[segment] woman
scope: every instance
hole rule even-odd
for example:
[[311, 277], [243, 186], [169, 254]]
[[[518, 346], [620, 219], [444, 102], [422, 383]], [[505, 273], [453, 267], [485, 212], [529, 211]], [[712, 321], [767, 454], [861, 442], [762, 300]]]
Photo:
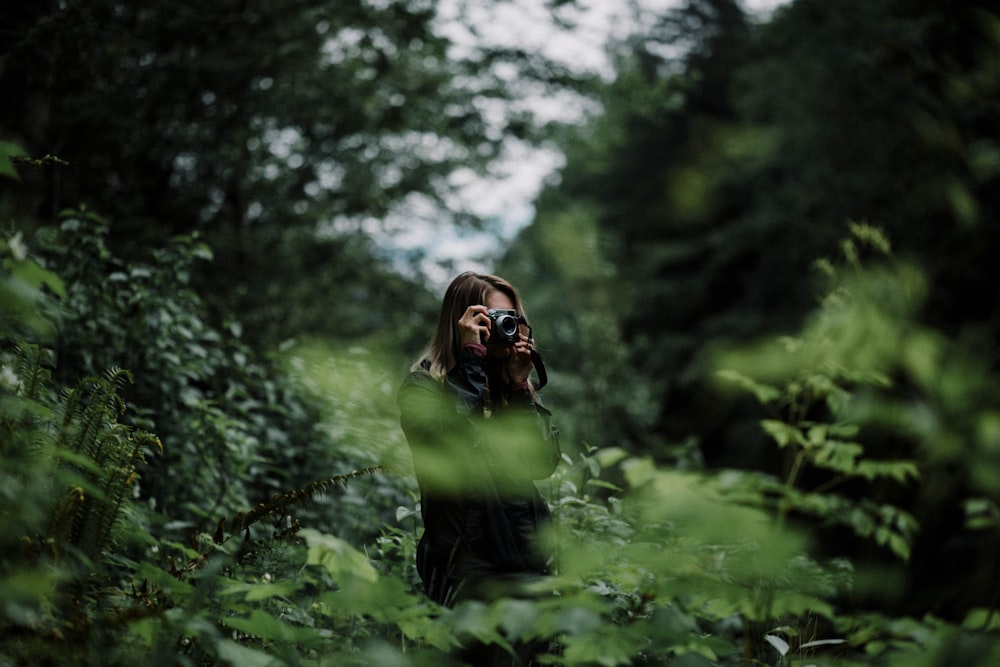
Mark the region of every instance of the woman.
[[[420, 490], [424, 532], [417, 549], [417, 568], [429, 597], [448, 607], [465, 597], [486, 600], [509, 593], [513, 584], [549, 572], [537, 540], [539, 529], [551, 515], [532, 481], [550, 476], [559, 462], [558, 433], [549, 423], [550, 413], [543, 407], [529, 378], [533, 365], [533, 344], [517, 291], [500, 277], [466, 272], [455, 278], [445, 293], [437, 329], [428, 348], [403, 383], [398, 396], [402, 427], [411, 449]], [[512, 316], [519, 325], [504, 330], [504, 316]]]

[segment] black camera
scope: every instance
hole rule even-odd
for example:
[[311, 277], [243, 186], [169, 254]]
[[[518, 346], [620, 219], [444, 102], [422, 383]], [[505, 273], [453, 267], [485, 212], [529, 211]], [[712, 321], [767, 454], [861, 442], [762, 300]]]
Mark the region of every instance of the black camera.
[[[520, 325], [524, 325], [527, 329], [528, 342], [532, 342], [532, 329], [523, 316], [518, 314], [516, 310], [506, 309], [487, 309], [487, 315], [491, 322], [488, 344], [509, 344], [518, 342], [520, 338]], [[547, 382], [547, 373], [541, 355], [531, 347], [530, 352], [533, 366], [538, 375], [539, 381], [533, 384], [536, 390], [541, 389]]]
[[487, 314], [491, 321], [489, 339], [487, 342], [493, 344], [503, 344], [514, 343], [518, 341], [520, 332], [519, 325], [523, 323], [526, 324], [524, 317], [519, 315], [515, 310], [503, 309], [488, 309]]

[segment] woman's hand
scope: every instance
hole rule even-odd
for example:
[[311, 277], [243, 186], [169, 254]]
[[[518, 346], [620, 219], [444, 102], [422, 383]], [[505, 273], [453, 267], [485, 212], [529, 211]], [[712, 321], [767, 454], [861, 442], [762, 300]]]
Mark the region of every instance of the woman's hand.
[[533, 368], [533, 363], [531, 355], [533, 344], [531, 340], [521, 332], [518, 342], [514, 343], [513, 348], [508, 359], [508, 374], [510, 382], [515, 385], [522, 384], [527, 381]]
[[460, 343], [463, 345], [471, 343], [482, 343], [488, 340], [490, 325], [490, 320], [487, 314], [487, 307], [480, 305], [474, 305], [468, 307], [463, 315], [457, 322], [459, 333]]
[[[519, 333], [519, 340], [511, 345], [496, 346], [494, 356], [506, 357], [508, 381], [513, 385], [519, 385], [527, 381], [533, 368], [533, 362], [531, 356], [534, 343], [523, 333]], [[459, 332], [460, 344], [465, 345], [471, 343], [487, 343], [489, 339], [491, 322], [487, 312], [487, 307], [482, 305], [474, 305], [468, 307], [463, 315], [457, 322]]]

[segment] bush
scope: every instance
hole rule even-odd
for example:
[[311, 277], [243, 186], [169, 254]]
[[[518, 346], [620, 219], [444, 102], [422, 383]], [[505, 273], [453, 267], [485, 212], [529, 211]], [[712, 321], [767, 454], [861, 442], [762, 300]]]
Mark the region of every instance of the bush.
[[[232, 321], [217, 329], [207, 318], [202, 300], [189, 283], [194, 263], [212, 260], [211, 250], [193, 237], [176, 237], [167, 247], [152, 251], [149, 262], [127, 264], [114, 257], [105, 242], [109, 224], [97, 214], [85, 210], [64, 212], [59, 229], [44, 236], [47, 262], [67, 283], [56, 345], [58, 352], [57, 381], [65, 382], [112, 367], [128, 368], [137, 380], [124, 392], [138, 426], [157, 433], [163, 443], [163, 453], [144, 466], [141, 496], [179, 531], [212, 524], [287, 489], [354, 468], [329, 433], [317, 428], [321, 421], [317, 400], [272, 362], [267, 361], [241, 341], [241, 323]], [[337, 519], [313, 513], [311, 520], [327, 527]]]
[[[894, 617], [872, 592], [894, 579], [895, 565], [919, 556], [920, 517], [898, 501], [943, 464], [961, 469], [965, 536], [995, 538], [998, 529], [994, 410], [989, 371], [973, 372], [958, 349], [912, 323], [920, 275], [904, 264], [861, 268], [852, 252], [861, 241], [880, 247], [875, 229], [855, 226], [844, 272], [824, 264], [836, 281], [815, 317], [800, 335], [720, 357], [721, 379], [751, 393], [773, 412], [760, 426], [788, 458], [781, 475], [701, 469], [695, 459], [670, 470], [620, 448], [591, 448], [566, 459], [545, 489], [557, 519], [548, 539], [557, 556], [557, 575], [504, 599], [440, 608], [421, 594], [413, 563], [419, 529], [411, 485], [390, 465], [358, 466], [354, 472], [317, 476], [315, 468], [393, 456], [390, 373], [359, 353], [340, 354], [326, 367], [327, 348], [302, 344], [284, 360], [294, 379], [255, 359], [231, 324], [225, 336], [208, 324], [186, 279], [192, 262], [210, 255], [195, 239], [178, 239], [146, 264], [122, 264], [104, 246], [105, 221], [86, 211], [66, 214], [59, 231], [47, 237], [46, 262], [29, 254], [21, 236], [9, 232], [0, 270], [0, 547], [0, 660], [13, 664], [439, 665], [453, 662], [462, 643], [538, 645], [540, 664], [583, 665], [883, 665], [994, 664], [1000, 656], [994, 605], [968, 605], [960, 619]], [[915, 447], [893, 457], [872, 448], [871, 429], [891, 430]], [[845, 529], [857, 543], [874, 546], [876, 559], [830, 547], [826, 531]], [[350, 389], [368, 376], [378, 380], [361, 396]], [[333, 395], [321, 420], [316, 393]], [[357, 511], [374, 494], [376, 518]], [[364, 447], [372, 437], [389, 440], [384, 449]], [[310, 503], [323, 493], [331, 499], [323, 508]], [[977, 455], [965, 460], [959, 442]]]

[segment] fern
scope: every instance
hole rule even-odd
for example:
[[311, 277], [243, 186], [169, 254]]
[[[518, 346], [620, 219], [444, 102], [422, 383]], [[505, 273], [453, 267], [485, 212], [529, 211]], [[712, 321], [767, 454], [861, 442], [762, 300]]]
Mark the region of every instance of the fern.
[[119, 451], [127, 452], [128, 456], [117, 462], [105, 478], [102, 491], [105, 501], [101, 505], [101, 510], [96, 518], [95, 536], [103, 536], [104, 541], [94, 545], [94, 552], [98, 553], [108, 546], [110, 538], [114, 535], [116, 524], [121, 519], [123, 507], [138, 478], [136, 466], [142, 459], [142, 453], [146, 449], [160, 448], [159, 440], [153, 435], [144, 431], [132, 431], [125, 436], [125, 441]]
[[128, 372], [120, 369], [110, 369], [102, 378], [89, 378], [72, 390], [64, 393], [61, 409], [62, 426], [56, 437], [55, 448], [57, 465], [67, 470], [78, 480], [56, 505], [51, 514], [50, 531], [64, 546], [76, 548], [89, 559], [95, 560], [109, 545], [126, 496], [137, 478], [136, 466], [141, 460], [145, 446], [160, 444], [153, 434], [134, 429], [119, 422], [126, 406], [120, 394], [126, 383], [132, 379]]
[[391, 465], [382, 464], [312, 482], [298, 489], [274, 495], [266, 502], [259, 503], [250, 511], [240, 513], [228, 520], [224, 518], [219, 521], [216, 532], [217, 539], [226, 530], [233, 533], [247, 530], [252, 525], [268, 517], [285, 514], [288, 507], [308, 503], [318, 496], [326, 494], [338, 487], [346, 487], [349, 482], [355, 479], [373, 476], [377, 474], [390, 472], [403, 475], [403, 472]]
[[[278, 521], [287, 516], [289, 507], [311, 503], [316, 497], [329, 493], [338, 487], [345, 488], [353, 480], [387, 473], [406, 474], [392, 465], [381, 464], [312, 482], [300, 488], [274, 495], [267, 501], [259, 503], [248, 511], [240, 512], [233, 516], [219, 519], [211, 536], [204, 535], [204, 540], [192, 539], [192, 546], [200, 541], [204, 545], [222, 546], [235, 536], [242, 536], [242, 541], [235, 559], [242, 563], [251, 550], [250, 528], [266, 518], [275, 517]], [[172, 556], [167, 556], [170, 573], [178, 578], [205, 565], [207, 554], [196, 549], [184, 564], [178, 564]], [[287, 527], [271, 537], [284, 538], [295, 535], [301, 527], [299, 523], [290, 521]]]
[[41, 394], [48, 385], [51, 379], [51, 372], [49, 368], [52, 363], [52, 352], [37, 345], [31, 344], [24, 344], [16, 348], [16, 359], [14, 365], [16, 373], [22, 384], [21, 395], [26, 399], [36, 401], [42, 398]]

